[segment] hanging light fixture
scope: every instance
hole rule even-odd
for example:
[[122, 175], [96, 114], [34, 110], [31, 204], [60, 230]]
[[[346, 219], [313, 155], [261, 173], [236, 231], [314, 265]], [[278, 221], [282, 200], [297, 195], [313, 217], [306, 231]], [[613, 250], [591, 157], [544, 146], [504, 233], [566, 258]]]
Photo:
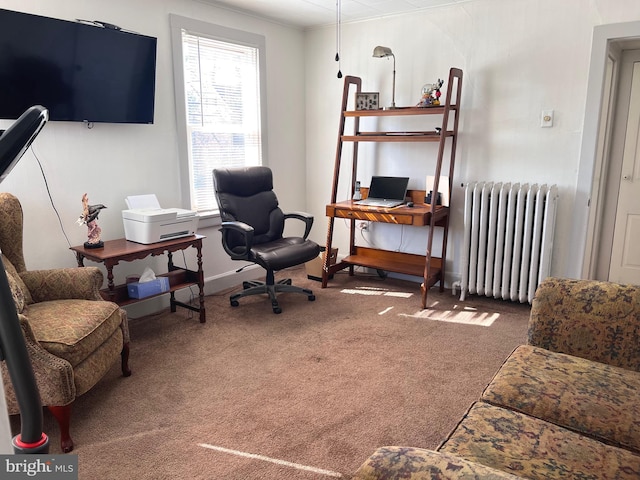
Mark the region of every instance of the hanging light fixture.
[[340, 63], [341, 34], [341, 0], [336, 0], [336, 50], [335, 61], [338, 62], [338, 69], [337, 78], [341, 79], [343, 75], [342, 75]]
[[392, 99], [391, 106], [386, 108], [391, 109], [396, 109], [395, 100], [395, 85], [396, 77], [395, 56], [390, 48], [381, 46], [375, 46], [373, 53], [373, 57], [378, 58], [384, 58], [393, 57], [393, 76]]

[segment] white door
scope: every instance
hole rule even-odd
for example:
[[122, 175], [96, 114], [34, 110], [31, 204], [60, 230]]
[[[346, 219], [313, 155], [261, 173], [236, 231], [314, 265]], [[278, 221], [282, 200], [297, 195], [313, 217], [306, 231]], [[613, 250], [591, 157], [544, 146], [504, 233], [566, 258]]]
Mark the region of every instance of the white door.
[[640, 285], [640, 62], [634, 62], [633, 66], [629, 107], [623, 151], [619, 193], [618, 197], [612, 246], [609, 280], [614, 282]]

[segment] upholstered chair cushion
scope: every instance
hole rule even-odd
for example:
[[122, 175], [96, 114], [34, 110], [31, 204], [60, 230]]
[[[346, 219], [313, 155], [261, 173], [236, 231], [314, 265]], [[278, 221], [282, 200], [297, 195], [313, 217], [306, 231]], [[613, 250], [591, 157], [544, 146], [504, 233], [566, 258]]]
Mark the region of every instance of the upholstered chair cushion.
[[640, 456], [627, 450], [609, 445], [559, 426], [515, 411], [481, 402], [474, 404], [438, 451], [450, 454], [526, 478], [552, 480], [608, 478], [619, 480], [637, 480], [640, 476]]
[[[31, 327], [36, 338], [45, 349], [53, 354], [70, 362], [74, 367], [88, 357], [120, 327], [121, 320], [119, 308], [116, 304], [109, 302], [98, 302], [87, 300], [52, 300], [54, 301], [35, 303], [27, 307], [25, 313], [30, 320]], [[75, 322], [63, 322], [63, 318], [74, 318]]]
[[607, 443], [640, 453], [640, 373], [527, 345], [520, 345], [508, 358], [483, 393], [482, 400], [518, 411], [568, 428]]

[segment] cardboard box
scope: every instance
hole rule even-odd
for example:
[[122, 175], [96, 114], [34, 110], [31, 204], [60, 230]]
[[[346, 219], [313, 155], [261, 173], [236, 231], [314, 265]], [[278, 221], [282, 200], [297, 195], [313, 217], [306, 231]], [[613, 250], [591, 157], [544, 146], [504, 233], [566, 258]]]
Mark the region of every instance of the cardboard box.
[[165, 277], [159, 277], [154, 280], [142, 283], [138, 282], [135, 282], [127, 284], [127, 289], [129, 297], [132, 298], [139, 299], [170, 291], [169, 278]]
[[[319, 281], [323, 280], [322, 279], [322, 268], [324, 263], [325, 253], [326, 248], [322, 247], [321, 250], [321, 254], [315, 259], [305, 263], [305, 267], [308, 279]], [[335, 264], [337, 260], [338, 248], [332, 248], [331, 253], [329, 259], [329, 265]], [[333, 278], [332, 274], [329, 278]]]

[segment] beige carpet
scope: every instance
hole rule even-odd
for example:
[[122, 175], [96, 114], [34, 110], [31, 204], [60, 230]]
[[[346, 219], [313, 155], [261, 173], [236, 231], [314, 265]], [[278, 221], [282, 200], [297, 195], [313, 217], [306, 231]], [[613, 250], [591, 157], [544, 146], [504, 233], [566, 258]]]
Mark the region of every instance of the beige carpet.
[[[207, 297], [207, 322], [203, 325], [184, 308], [131, 321], [131, 377], [122, 379], [117, 364], [95, 388], [77, 400], [73, 408], [72, 428], [81, 479], [307, 479], [348, 478], [377, 446], [400, 444], [434, 449], [447, 435], [515, 346], [525, 341], [529, 306], [472, 296], [462, 303], [449, 292], [440, 295], [436, 287], [429, 292], [430, 309], [421, 311], [418, 284], [374, 277], [351, 277], [339, 273], [325, 290], [316, 282], [307, 280], [303, 268], [287, 272], [298, 286], [304, 284], [315, 290], [317, 301], [310, 302], [302, 295], [285, 294], [280, 297], [283, 314], [274, 315], [265, 297], [241, 299], [239, 308], [230, 308], [227, 294]], [[59, 452], [57, 426], [45, 411], [45, 430], [52, 438], [52, 453]]]

